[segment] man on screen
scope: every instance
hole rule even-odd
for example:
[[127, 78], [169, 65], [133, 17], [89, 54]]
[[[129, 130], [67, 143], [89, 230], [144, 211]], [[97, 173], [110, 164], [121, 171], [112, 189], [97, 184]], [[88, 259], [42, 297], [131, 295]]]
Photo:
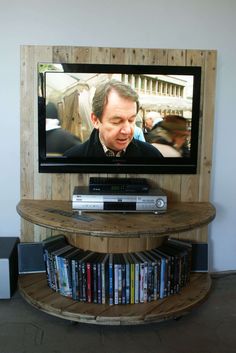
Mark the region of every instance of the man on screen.
[[162, 154], [154, 147], [148, 143], [140, 141], [134, 138], [134, 134], [136, 118], [137, 113], [139, 109], [139, 101], [137, 93], [128, 85], [116, 80], [109, 80], [97, 87], [93, 98], [91, 118], [93, 123], [94, 128], [89, 139], [80, 145], [74, 147], [67, 151], [64, 156], [71, 157], [97, 157], [104, 158], [105, 156], [110, 157], [141, 158], [139, 157], [152, 158], [163, 158]]

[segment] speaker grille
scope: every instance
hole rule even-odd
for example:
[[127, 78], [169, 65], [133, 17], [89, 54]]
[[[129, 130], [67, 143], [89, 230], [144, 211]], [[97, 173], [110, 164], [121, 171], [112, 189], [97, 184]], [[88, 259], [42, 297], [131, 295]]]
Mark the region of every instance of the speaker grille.
[[43, 256], [43, 248], [41, 243], [24, 243], [22, 242], [18, 244], [18, 266], [19, 274], [33, 273], [38, 272], [45, 272], [45, 266]]

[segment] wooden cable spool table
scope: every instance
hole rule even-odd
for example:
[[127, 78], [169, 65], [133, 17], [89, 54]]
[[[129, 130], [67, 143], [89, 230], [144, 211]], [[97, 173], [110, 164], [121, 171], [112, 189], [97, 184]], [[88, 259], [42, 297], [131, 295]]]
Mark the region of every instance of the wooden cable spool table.
[[[180, 202], [170, 204], [166, 213], [157, 215], [150, 213], [80, 213], [72, 209], [70, 201], [35, 200], [21, 200], [17, 206], [17, 210], [20, 216], [32, 223], [65, 233], [69, 241], [73, 245], [81, 248], [104, 253], [109, 252], [116, 253], [149, 250], [161, 244], [165, 238], [172, 234], [189, 231], [208, 224], [215, 218], [215, 208], [208, 202]], [[58, 293], [53, 291], [48, 287], [45, 274], [36, 274], [19, 276], [19, 288], [22, 295], [33, 306], [52, 315], [73, 321], [79, 322], [108, 325], [131, 325], [162, 321], [166, 319], [178, 317], [187, 313], [206, 299], [209, 293], [211, 285], [211, 280], [208, 273], [192, 273], [190, 283], [177, 294], [148, 303], [136, 304], [116, 305], [83, 303], [64, 297]]]

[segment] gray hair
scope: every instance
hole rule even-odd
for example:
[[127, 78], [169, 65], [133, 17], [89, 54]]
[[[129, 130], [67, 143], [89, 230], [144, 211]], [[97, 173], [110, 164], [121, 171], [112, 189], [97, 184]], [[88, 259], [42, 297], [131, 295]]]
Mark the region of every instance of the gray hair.
[[113, 90], [117, 92], [120, 97], [129, 99], [130, 100], [136, 103], [137, 107], [137, 113], [139, 109], [139, 97], [135, 90], [133, 90], [131, 86], [120, 81], [112, 79], [103, 83], [98, 86], [97, 86], [93, 99], [92, 106], [92, 110], [93, 112], [100, 121], [105, 107], [108, 102], [108, 97], [109, 93]]

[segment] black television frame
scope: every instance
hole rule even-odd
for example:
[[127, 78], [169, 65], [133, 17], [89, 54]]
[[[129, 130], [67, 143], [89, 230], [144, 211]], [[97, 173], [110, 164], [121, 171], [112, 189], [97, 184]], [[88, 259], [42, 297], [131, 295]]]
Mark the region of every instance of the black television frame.
[[[158, 65], [137, 65], [115, 64], [98, 64], [76, 63], [56, 63], [62, 65], [64, 73], [115, 73], [139, 75], [144, 74], [155, 75], [188, 75], [193, 76], [192, 111], [191, 130], [191, 150], [190, 157], [183, 158], [167, 157], [162, 159], [150, 160], [146, 158], [135, 160], [129, 160], [118, 158], [90, 159], [67, 158], [63, 156], [55, 157], [46, 156], [46, 135], [45, 124], [40, 119], [39, 114], [40, 108], [46, 118], [46, 102], [43, 109], [38, 100], [38, 164], [40, 173], [105, 173], [124, 174], [128, 173], [149, 174], [197, 174], [198, 160], [199, 124], [200, 114], [201, 80], [201, 66], [180, 66]], [[46, 95], [45, 90], [45, 80], [46, 74], [39, 74], [39, 68], [43, 63], [38, 63], [38, 88], [40, 88], [40, 94]], [[46, 63], [54, 65], [54, 63]]]

